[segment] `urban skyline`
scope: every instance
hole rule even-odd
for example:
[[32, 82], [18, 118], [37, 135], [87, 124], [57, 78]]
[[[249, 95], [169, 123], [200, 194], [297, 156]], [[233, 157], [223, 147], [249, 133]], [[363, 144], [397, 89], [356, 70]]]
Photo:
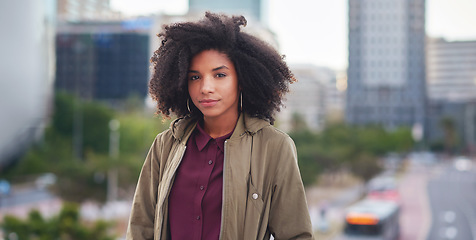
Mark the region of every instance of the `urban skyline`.
[[[269, 26], [277, 35], [280, 46], [280, 52], [286, 55], [288, 63], [310, 63], [315, 65], [329, 67], [338, 71], [344, 71], [347, 67], [348, 54], [347, 50], [348, 42], [347, 18], [348, 8], [346, 0], [331, 1], [319, 0], [312, 1], [306, 0], [295, 0], [291, 5], [285, 0], [267, 0], [265, 4], [269, 5], [265, 14], [267, 17]], [[452, 1], [438, 0], [426, 0], [426, 34], [431, 37], [442, 37], [449, 41], [460, 40], [476, 40], [476, 28], [472, 27], [476, 21], [476, 15], [472, 14], [476, 11], [476, 1], [468, 0], [456, 0]], [[128, 0], [111, 0], [111, 7], [115, 10], [121, 11], [128, 15], [147, 14], [160, 12], [170, 14], [185, 14], [188, 9], [187, 0], [169, 1], [160, 0], [152, 2], [141, 0], [135, 1], [132, 6]], [[311, 25], [311, 29], [304, 28]], [[298, 26], [301, 24], [304, 29]]]
[[359, 125], [378, 124], [390, 129], [403, 126], [425, 125], [426, 90], [425, 85], [425, 0], [391, 0], [383, 2], [379, 0], [348, 0], [351, 7], [349, 14], [350, 21], [349, 30], [349, 55], [348, 82], [346, 112], [346, 119], [349, 123]]

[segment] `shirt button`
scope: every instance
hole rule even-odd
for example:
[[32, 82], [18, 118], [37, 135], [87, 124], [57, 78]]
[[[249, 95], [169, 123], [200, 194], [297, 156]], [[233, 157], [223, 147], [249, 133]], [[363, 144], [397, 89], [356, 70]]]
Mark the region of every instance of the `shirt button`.
[[209, 160], [208, 163], [210, 165], [214, 162], [211, 160]]
[[197, 216], [196, 219], [199, 220], [200, 220], [200, 216]]
[[257, 193], [253, 193], [252, 196], [252, 197], [254, 200], [258, 199], [258, 194]]
[[204, 186], [200, 186], [200, 190], [204, 190]]

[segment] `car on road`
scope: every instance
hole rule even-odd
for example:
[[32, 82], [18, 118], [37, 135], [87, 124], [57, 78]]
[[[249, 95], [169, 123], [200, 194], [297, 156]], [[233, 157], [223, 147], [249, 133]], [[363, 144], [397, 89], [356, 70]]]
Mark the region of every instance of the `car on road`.
[[473, 163], [470, 158], [463, 156], [457, 156], [453, 161], [454, 168], [459, 171], [470, 171], [473, 167]]
[[348, 208], [345, 214], [345, 221], [343, 233], [338, 239], [341, 240], [398, 240], [400, 233], [399, 217], [400, 209], [399, 205], [393, 202], [380, 200], [368, 199], [364, 199]]
[[367, 183], [367, 192], [366, 197], [370, 199], [375, 199], [391, 201], [396, 203], [400, 203], [400, 194], [399, 194], [397, 182], [394, 176], [382, 176], [374, 178]]

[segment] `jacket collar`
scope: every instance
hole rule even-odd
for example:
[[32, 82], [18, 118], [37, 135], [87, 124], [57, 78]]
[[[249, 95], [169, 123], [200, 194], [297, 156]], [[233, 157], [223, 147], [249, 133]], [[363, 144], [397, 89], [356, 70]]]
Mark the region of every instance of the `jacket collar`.
[[[245, 113], [241, 113], [239, 118], [237, 124], [233, 133], [230, 138], [231, 140], [236, 139], [246, 134], [253, 135], [263, 128], [270, 125], [268, 121], [253, 117], [252, 117]], [[199, 119], [186, 116], [188, 117], [179, 118], [175, 120], [171, 123], [170, 128], [175, 139], [185, 145], [188, 139], [195, 128]]]

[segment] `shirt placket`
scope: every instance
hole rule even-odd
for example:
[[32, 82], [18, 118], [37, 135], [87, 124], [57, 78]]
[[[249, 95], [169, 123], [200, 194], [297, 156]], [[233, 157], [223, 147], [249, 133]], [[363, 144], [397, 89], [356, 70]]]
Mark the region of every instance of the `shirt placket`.
[[215, 140], [211, 139], [207, 144], [212, 144], [208, 147], [205, 147], [206, 150], [205, 157], [200, 165], [201, 165], [201, 170], [205, 174], [201, 174], [197, 182], [198, 200], [197, 212], [195, 217], [198, 222], [198, 232], [199, 230], [198, 237], [200, 238], [202, 234], [203, 226], [203, 201], [207, 188], [208, 190], [208, 185], [212, 171], [215, 165], [217, 152], [218, 148]]

